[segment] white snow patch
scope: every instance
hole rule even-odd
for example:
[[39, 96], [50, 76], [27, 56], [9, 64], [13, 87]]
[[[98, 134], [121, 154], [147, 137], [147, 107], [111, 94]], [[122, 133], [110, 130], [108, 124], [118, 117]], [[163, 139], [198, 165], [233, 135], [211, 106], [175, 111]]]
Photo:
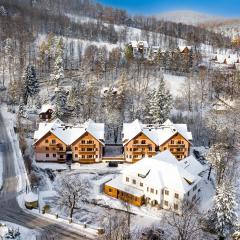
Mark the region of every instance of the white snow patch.
[[29, 240], [35, 240], [37, 235], [39, 235], [36, 232], [30, 229], [23, 227], [19, 225], [8, 222], [2, 221], [0, 221], [0, 223], [2, 226], [0, 225], [0, 239], [6, 239], [4, 238], [7, 233], [8, 233], [8, 229], [18, 229], [21, 235], [20, 234], [20, 239]]

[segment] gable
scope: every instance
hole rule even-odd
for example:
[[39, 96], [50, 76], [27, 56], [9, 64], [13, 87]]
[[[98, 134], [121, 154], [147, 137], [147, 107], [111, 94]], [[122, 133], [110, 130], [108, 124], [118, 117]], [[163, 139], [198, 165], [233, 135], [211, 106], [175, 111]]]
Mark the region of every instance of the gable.
[[54, 134], [53, 133], [49, 131], [48, 133], [47, 133], [42, 137], [36, 141], [33, 145], [37, 146], [41, 144], [43, 141], [44, 143], [47, 138], [53, 139], [56, 139], [62, 144], [66, 146], [66, 144]]
[[166, 141], [162, 144], [159, 146], [162, 146], [166, 144], [170, 141], [174, 139], [174, 140], [181, 139], [179, 140], [184, 140], [190, 144], [191, 144], [188, 140], [183, 137], [179, 132], [177, 132]]
[[91, 139], [95, 140], [101, 144], [103, 145], [103, 143], [94, 137], [91, 133], [87, 132], [86, 132], [82, 135], [76, 140], [71, 144], [73, 146], [77, 144], [82, 140], [87, 138], [88, 140], [88, 136], [90, 140]]

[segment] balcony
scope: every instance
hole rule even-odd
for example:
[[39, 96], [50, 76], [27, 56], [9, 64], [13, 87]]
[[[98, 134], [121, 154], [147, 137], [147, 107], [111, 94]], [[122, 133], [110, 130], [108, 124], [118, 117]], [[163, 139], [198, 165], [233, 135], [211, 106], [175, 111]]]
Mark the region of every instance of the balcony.
[[62, 153], [62, 152], [66, 152], [66, 150], [64, 149], [57, 148], [57, 152]]
[[82, 146], [95, 146], [95, 143], [79, 143], [80, 148]]
[[144, 143], [133, 143], [133, 146], [142, 146], [146, 147], [150, 144]]
[[185, 145], [183, 144], [168, 144], [170, 148], [171, 147], [184, 148], [185, 148]]
[[87, 153], [85, 154], [90, 153], [95, 153], [97, 151], [95, 150], [89, 150], [91, 151], [85, 150], [81, 150], [81, 149], [77, 152], [82, 153]]

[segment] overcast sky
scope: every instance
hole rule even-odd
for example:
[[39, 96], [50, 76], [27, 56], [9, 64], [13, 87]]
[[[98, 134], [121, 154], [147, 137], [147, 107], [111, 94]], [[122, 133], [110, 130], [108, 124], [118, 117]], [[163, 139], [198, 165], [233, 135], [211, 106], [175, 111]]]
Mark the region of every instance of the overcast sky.
[[233, 17], [240, 17], [240, 0], [96, 0], [106, 5], [109, 5], [114, 7], [123, 8], [129, 11], [130, 13], [135, 14], [154, 15], [162, 12], [180, 10], [191, 10], [205, 13], [218, 16]]

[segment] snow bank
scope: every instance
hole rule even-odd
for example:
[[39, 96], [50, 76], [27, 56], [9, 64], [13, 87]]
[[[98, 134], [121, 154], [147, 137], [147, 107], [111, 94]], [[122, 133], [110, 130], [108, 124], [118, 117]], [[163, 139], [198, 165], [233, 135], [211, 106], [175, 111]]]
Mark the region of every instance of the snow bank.
[[26, 240], [35, 240], [37, 235], [39, 235], [34, 231], [29, 229], [16, 224], [11, 223], [9, 222], [1, 221], [0, 224], [4, 225], [2, 226], [0, 226], [0, 239], [4, 237], [7, 232], [8, 234], [8, 229], [19, 229], [20, 235], [21, 233], [20, 238]]

